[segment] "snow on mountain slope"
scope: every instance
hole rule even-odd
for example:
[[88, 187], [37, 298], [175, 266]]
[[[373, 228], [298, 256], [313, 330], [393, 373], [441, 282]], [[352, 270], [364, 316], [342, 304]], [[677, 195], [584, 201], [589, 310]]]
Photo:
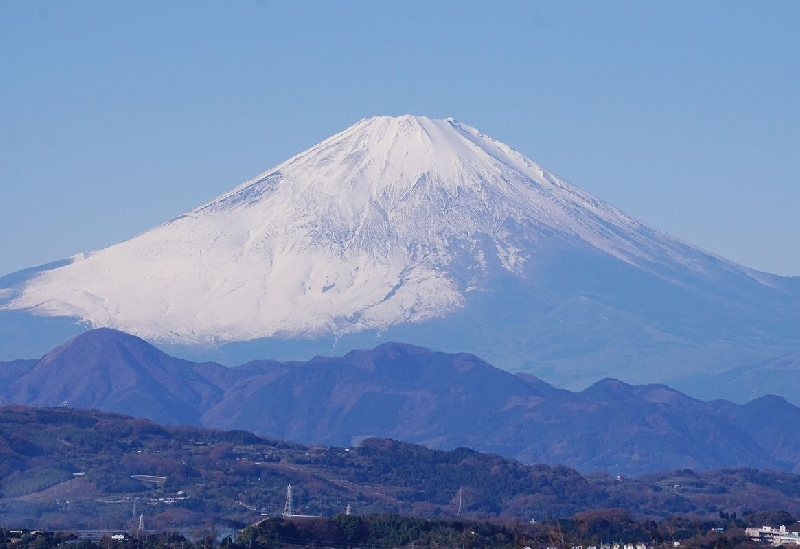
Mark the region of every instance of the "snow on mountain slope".
[[563, 181], [505, 145], [456, 120], [403, 116], [367, 118], [197, 209], [127, 241], [96, 252], [76, 256], [70, 264], [47, 271], [29, 280], [3, 308], [28, 310], [36, 315], [77, 317], [94, 325], [118, 328], [154, 341], [219, 343], [269, 337], [307, 337], [325, 334], [343, 335], [368, 329], [380, 331], [396, 325], [443, 317], [463, 307], [469, 292], [483, 290], [498, 273], [523, 278], [536, 269], [537, 253], [558, 243], [578, 242], [677, 285], [686, 284], [677, 273], [688, 271], [701, 278], [715, 269], [755, 278], [758, 274], [701, 251], [634, 220], [613, 207]]

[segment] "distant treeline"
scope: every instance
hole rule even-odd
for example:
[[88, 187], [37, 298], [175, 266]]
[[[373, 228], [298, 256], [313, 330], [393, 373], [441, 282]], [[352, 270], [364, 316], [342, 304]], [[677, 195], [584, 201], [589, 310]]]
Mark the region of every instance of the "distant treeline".
[[229, 536], [220, 541], [213, 533], [192, 542], [176, 532], [149, 534], [146, 539], [138, 540], [131, 536], [119, 541], [106, 537], [97, 542], [81, 541], [75, 533], [11, 530], [0, 529], [0, 549], [46, 549], [65, 546], [80, 549], [106, 549], [113, 547], [124, 549], [207, 549], [213, 545], [228, 549], [266, 549], [319, 547], [384, 549], [406, 547], [417, 549], [459, 547], [466, 549], [507, 549], [555, 547], [559, 549], [619, 544], [644, 544], [650, 547], [674, 547], [676, 541], [684, 548], [711, 549], [732, 549], [758, 546], [744, 536], [744, 526], [796, 524], [795, 518], [783, 511], [753, 513], [742, 518], [723, 512], [714, 520], [685, 516], [671, 517], [658, 521], [633, 519], [627, 512], [617, 509], [605, 509], [578, 514], [569, 519], [528, 523], [518, 521], [460, 520], [431, 519], [393, 515], [366, 516], [338, 515], [331, 518], [313, 517], [269, 518], [242, 530], [234, 539]]

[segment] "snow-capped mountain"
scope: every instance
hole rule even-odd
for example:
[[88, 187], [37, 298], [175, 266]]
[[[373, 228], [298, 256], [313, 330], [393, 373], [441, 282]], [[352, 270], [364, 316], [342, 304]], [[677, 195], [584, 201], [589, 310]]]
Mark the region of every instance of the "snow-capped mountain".
[[668, 362], [665, 350], [671, 348], [677, 362], [694, 355], [712, 363], [711, 370], [775, 355], [800, 345], [799, 281], [750, 270], [696, 248], [648, 226], [562, 180], [504, 144], [454, 120], [405, 116], [368, 118], [196, 209], [118, 245], [72, 258], [68, 264], [40, 272], [5, 289], [4, 311], [20, 310], [40, 316], [77, 318], [91, 325], [120, 329], [160, 343], [208, 347], [233, 342], [291, 340], [299, 350], [307, 340], [350, 342], [389, 337], [449, 350], [471, 351], [503, 367], [553, 370], [551, 378], [581, 379], [592, 362], [597, 375], [621, 375], [608, 369], [627, 348], [629, 370], [648, 371]]

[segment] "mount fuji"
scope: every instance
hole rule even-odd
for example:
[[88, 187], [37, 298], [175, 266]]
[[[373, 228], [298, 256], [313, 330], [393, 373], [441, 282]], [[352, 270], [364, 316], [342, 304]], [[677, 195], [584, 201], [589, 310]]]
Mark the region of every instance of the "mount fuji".
[[697, 395], [700, 388], [681, 386], [700, 375], [715, 376], [800, 350], [800, 278], [777, 276], [749, 269], [704, 251], [645, 224], [564, 181], [511, 148], [456, 120], [402, 116], [367, 118], [198, 208], [122, 243], [0, 279], [0, 358], [47, 351], [55, 342], [46, 340], [47, 333], [62, 337], [89, 327], [110, 327], [138, 335], [184, 357], [236, 361], [255, 357], [298, 358], [395, 340], [450, 351], [469, 351], [504, 369], [531, 371], [551, 382], [576, 388], [610, 375], [632, 383], [668, 382]]

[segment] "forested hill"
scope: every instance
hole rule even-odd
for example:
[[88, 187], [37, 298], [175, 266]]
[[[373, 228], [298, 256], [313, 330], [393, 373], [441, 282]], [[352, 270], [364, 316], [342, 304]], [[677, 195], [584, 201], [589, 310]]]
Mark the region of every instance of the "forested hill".
[[463, 448], [450, 451], [437, 451], [384, 439], [368, 439], [357, 447], [310, 447], [264, 439], [243, 431], [217, 431], [187, 427], [161, 426], [150, 421], [96, 411], [8, 406], [0, 408], [0, 522], [55, 530], [82, 527], [124, 527], [130, 524], [135, 499], [153, 529], [207, 523], [241, 525], [284, 511], [287, 485], [292, 484], [295, 513], [330, 516], [343, 512], [348, 503], [357, 514], [393, 513], [432, 517], [454, 517], [458, 512], [460, 491], [461, 517], [502, 517], [526, 519], [569, 516], [589, 509], [622, 508], [637, 516], [656, 517], [679, 513], [716, 515], [721, 511], [742, 515], [764, 509], [780, 509], [800, 514], [800, 475], [734, 468], [700, 473], [686, 470], [634, 478], [603, 475], [585, 476], [565, 466], [523, 465], [516, 461]]

